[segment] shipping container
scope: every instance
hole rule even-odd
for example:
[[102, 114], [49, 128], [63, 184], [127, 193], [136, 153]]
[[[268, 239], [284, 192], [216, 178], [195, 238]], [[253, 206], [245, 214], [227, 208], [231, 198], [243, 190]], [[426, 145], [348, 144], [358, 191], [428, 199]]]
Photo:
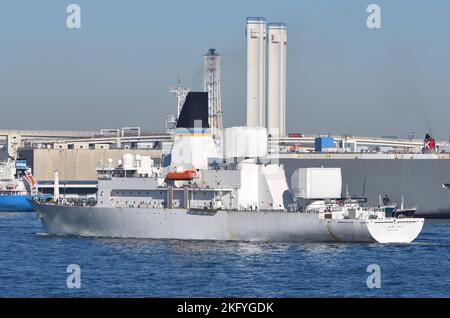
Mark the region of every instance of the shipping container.
[[319, 137], [315, 139], [315, 151], [317, 152], [321, 152], [325, 150], [326, 149], [335, 148], [334, 138], [332, 137]]

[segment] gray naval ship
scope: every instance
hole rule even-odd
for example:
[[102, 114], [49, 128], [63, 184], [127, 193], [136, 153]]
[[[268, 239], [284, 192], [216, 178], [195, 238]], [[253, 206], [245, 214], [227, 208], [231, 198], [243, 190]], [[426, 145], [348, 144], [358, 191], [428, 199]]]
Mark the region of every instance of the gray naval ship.
[[98, 185], [97, 202], [92, 204], [60, 199], [56, 193], [53, 202], [32, 201], [33, 206], [49, 234], [58, 234], [109, 237], [202, 240], [234, 240], [245, 241], [354, 242], [411, 243], [420, 233], [424, 223], [423, 219], [388, 216], [382, 209], [362, 206], [358, 201], [347, 198], [342, 199], [342, 176], [339, 168], [320, 168], [298, 169], [293, 174], [289, 188], [283, 165], [260, 160], [267, 154], [267, 131], [263, 128], [240, 127], [227, 129], [224, 135], [225, 151], [221, 153], [211, 134], [208, 122], [208, 93], [189, 92], [177, 122], [176, 134], [171, 153], [171, 164], [167, 167], [157, 166], [150, 157], [126, 154], [116, 164], [109, 160], [107, 165], [98, 167]]

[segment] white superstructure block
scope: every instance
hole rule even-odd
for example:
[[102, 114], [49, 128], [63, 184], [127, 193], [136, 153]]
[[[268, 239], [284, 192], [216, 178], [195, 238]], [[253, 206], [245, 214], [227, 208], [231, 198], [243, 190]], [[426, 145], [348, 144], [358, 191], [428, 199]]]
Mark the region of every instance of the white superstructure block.
[[312, 199], [334, 199], [341, 198], [342, 194], [342, 177], [340, 168], [302, 168], [295, 170], [291, 178], [291, 188], [293, 193], [297, 198]]
[[286, 57], [287, 35], [287, 28], [285, 23], [269, 23], [268, 28], [268, 131], [273, 137], [286, 136], [285, 120], [286, 122]]
[[208, 169], [208, 158], [218, 158], [218, 152], [211, 135], [207, 133], [200, 133], [196, 134], [192, 133], [193, 134], [176, 134], [171, 153], [171, 166], [174, 167], [179, 168], [183, 171], [193, 169]]
[[265, 127], [265, 90], [266, 72], [265, 68], [266, 50], [266, 20], [262, 17], [249, 17], [246, 21], [247, 53], [247, 127]]
[[269, 164], [265, 165], [256, 164], [256, 159], [248, 159], [240, 163], [238, 169], [240, 176], [240, 187], [238, 190], [238, 209], [247, 210], [263, 209], [274, 210], [282, 210], [287, 209], [289, 204], [292, 203], [292, 197], [287, 184], [285, 175], [285, 171], [283, 166]]
[[266, 128], [258, 127], [233, 127], [225, 129], [224, 135], [224, 153], [226, 158], [258, 158], [265, 157], [268, 152], [268, 137]]

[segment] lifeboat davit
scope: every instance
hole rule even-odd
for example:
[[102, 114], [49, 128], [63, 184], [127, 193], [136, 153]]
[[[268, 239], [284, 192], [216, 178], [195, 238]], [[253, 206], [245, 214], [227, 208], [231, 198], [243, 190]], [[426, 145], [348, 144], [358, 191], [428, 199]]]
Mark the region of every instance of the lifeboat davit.
[[166, 180], [177, 181], [188, 181], [193, 179], [195, 175], [195, 171], [193, 170], [186, 170], [188, 171], [180, 172], [171, 172], [167, 173], [166, 178]]

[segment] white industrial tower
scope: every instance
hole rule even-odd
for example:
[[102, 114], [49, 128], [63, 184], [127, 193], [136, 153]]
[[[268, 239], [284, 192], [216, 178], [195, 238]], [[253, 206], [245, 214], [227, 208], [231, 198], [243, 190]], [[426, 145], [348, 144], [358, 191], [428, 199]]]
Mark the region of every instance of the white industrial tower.
[[221, 55], [218, 54], [215, 49], [209, 49], [207, 53], [204, 56], [204, 66], [203, 87], [205, 92], [208, 92], [208, 104], [209, 124], [212, 130], [213, 136], [217, 136], [223, 127], [222, 120], [221, 93]]
[[266, 76], [265, 72], [266, 58], [266, 20], [262, 17], [247, 17], [246, 22], [247, 52], [247, 127], [265, 127], [265, 86]]
[[285, 23], [269, 23], [268, 26], [268, 132], [274, 137], [283, 137], [286, 133], [285, 123], [286, 111], [286, 56], [287, 34], [287, 27]]

